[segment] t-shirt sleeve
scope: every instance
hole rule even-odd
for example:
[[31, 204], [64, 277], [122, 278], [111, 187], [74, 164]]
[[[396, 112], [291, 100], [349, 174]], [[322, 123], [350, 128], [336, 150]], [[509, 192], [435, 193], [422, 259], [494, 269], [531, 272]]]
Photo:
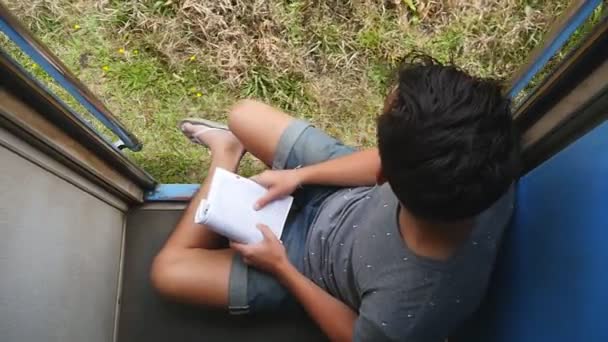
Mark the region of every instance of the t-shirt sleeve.
[[[353, 340], [357, 342], [381, 342], [390, 341], [421, 342], [436, 341], [433, 339], [423, 339], [413, 332], [415, 319], [412, 318], [418, 313], [419, 305], [409, 299], [405, 301], [406, 296], [393, 292], [380, 291], [367, 294], [363, 296], [361, 305], [359, 309], [359, 316], [355, 324], [353, 336]], [[403, 298], [399, 301], [397, 298]]]
[[357, 342], [388, 341], [392, 340], [386, 335], [378, 324], [372, 321], [368, 318], [364, 316], [360, 315], [355, 324], [353, 341]]
[[364, 296], [359, 310], [359, 316], [355, 324], [353, 341], [358, 342], [373, 342], [377, 341], [381, 342], [388, 341], [394, 341], [390, 337], [389, 333], [393, 327], [390, 327], [388, 322], [382, 321], [379, 317], [379, 311], [383, 304], [383, 301], [375, 294], [369, 294]]

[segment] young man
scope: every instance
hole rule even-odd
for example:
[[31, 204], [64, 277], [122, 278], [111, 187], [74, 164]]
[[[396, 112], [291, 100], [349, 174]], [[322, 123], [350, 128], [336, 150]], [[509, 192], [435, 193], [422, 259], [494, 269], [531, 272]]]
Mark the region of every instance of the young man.
[[[511, 216], [514, 203], [513, 184], [517, 176], [517, 143], [508, 102], [495, 82], [472, 77], [452, 66], [443, 66], [427, 57], [410, 61], [401, 69], [397, 85], [387, 98], [382, 115], [378, 119], [378, 148], [358, 152], [305, 123], [258, 102], [244, 101], [236, 105], [229, 115], [229, 131], [205, 121], [185, 121], [181, 127], [189, 138], [210, 148], [212, 157], [209, 175], [155, 261], [151, 273], [153, 284], [161, 294], [185, 302], [227, 309], [236, 313], [288, 310], [302, 306], [332, 341], [443, 341], [479, 304], [485, 291], [502, 234]], [[205, 227], [194, 223], [194, 214], [200, 199], [205, 198], [214, 169], [218, 166], [234, 172], [246, 150], [274, 169], [253, 177], [269, 191], [256, 205], [261, 207], [274, 199], [293, 193], [296, 198], [280, 242], [265, 226], [259, 226], [265, 237], [263, 242], [251, 245], [231, 244]]]

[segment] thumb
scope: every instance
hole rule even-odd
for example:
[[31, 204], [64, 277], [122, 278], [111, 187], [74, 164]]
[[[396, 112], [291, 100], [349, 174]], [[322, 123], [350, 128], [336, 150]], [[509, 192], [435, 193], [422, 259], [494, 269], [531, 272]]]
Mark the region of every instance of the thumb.
[[276, 198], [280, 196], [280, 192], [278, 188], [274, 187], [268, 190], [264, 196], [263, 196], [255, 203], [254, 208], [255, 210], [259, 210], [261, 209], [269, 203], [276, 199]]
[[262, 185], [262, 181], [261, 176], [260, 174], [256, 175], [255, 175], [249, 178], [251, 180], [261, 185]]
[[257, 227], [261, 232], [264, 237], [265, 240], [269, 240], [274, 241], [272, 240], [277, 240], [277, 238], [274, 233], [267, 225], [263, 224], [256, 224]]
[[268, 188], [270, 184], [270, 180], [268, 176], [268, 171], [265, 171], [261, 173], [250, 177], [250, 181], [251, 180], [266, 188]]
[[248, 246], [245, 244], [240, 243], [232, 241], [230, 241], [230, 247], [237, 252], [242, 255], [248, 250]]

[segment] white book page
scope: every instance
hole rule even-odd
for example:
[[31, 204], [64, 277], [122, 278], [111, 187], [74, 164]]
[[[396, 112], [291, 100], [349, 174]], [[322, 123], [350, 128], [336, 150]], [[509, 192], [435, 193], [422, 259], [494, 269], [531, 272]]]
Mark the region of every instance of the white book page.
[[214, 174], [207, 200], [202, 201], [198, 208], [195, 219], [197, 223], [205, 224], [211, 229], [231, 240], [243, 243], [255, 243], [260, 241], [264, 238], [255, 224], [262, 223], [268, 226], [279, 239], [293, 200], [291, 196], [274, 201], [258, 211], [253, 209], [255, 202], [266, 193], [266, 189], [253, 181], [217, 167]]

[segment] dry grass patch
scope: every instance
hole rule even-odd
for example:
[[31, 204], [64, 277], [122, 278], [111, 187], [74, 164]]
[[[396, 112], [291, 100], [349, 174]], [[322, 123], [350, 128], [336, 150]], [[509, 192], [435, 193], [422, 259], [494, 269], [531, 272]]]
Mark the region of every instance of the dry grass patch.
[[[251, 97], [262, 99], [310, 121], [351, 144], [367, 147], [375, 142], [374, 120], [380, 108], [392, 71], [404, 55], [414, 50], [426, 52], [443, 61], [452, 60], [473, 74], [504, 79], [510, 76], [524, 61], [530, 50], [541, 42], [545, 29], [566, 8], [565, 0], [433, 0], [427, 1], [405, 0], [376, 1], [366, 0], [283, 0], [168, 0], [8, 0], [8, 5], [87, 83], [107, 102], [109, 107], [144, 141], [145, 151], [131, 155], [162, 182], [194, 182], [204, 176], [207, 155], [183, 139], [175, 128], [176, 121], [187, 114], [222, 120], [226, 106], [240, 98]], [[247, 174], [258, 172], [262, 166], [249, 159], [241, 170]]]

